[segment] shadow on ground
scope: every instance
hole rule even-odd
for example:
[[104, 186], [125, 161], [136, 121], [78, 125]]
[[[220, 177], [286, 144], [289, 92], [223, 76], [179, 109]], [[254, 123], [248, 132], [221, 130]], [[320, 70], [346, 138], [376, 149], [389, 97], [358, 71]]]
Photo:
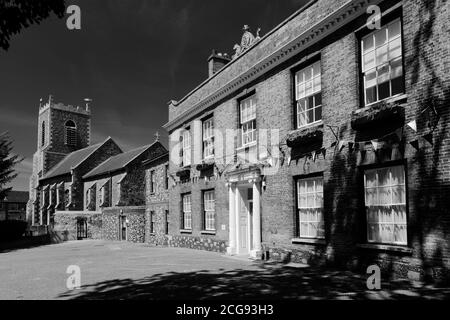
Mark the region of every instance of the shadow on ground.
[[212, 300], [219, 299], [223, 300], [290, 299], [362, 300], [373, 299], [450, 299], [450, 288], [437, 288], [429, 286], [414, 287], [409, 281], [392, 281], [382, 283], [382, 291], [368, 291], [366, 285], [366, 277], [345, 271], [334, 271], [308, 268], [302, 269], [285, 267], [274, 265], [262, 265], [256, 270], [237, 270], [227, 271], [221, 270], [217, 272], [203, 271], [180, 273], [170, 272], [136, 280], [128, 279], [107, 281], [84, 286], [79, 290], [64, 293], [58, 298], [73, 299], [138, 299], [161, 300]]

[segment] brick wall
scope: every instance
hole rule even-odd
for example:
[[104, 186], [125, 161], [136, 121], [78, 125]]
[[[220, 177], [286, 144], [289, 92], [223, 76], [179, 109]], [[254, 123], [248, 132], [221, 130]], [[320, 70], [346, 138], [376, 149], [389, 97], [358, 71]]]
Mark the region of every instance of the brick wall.
[[[173, 227], [170, 222], [169, 201], [169, 187], [173, 184], [169, 178], [167, 185], [166, 180], [166, 166], [168, 166], [168, 155], [147, 165], [145, 169], [145, 187], [146, 211], [145, 242], [150, 244], [163, 246], [168, 245], [166, 234], [167, 222], [168, 224], [169, 233]], [[154, 178], [153, 193], [150, 187], [151, 173], [153, 173]], [[154, 231], [151, 230], [151, 222], [154, 222]]]
[[[407, 172], [408, 241], [408, 250], [393, 251], [378, 247], [364, 248], [359, 245], [367, 243], [363, 179], [364, 168], [387, 165], [400, 158], [388, 149], [382, 157], [376, 155], [369, 144], [364, 147], [367, 151], [363, 158], [359, 152], [351, 152], [347, 146], [340, 153], [328, 148], [325, 158], [321, 155], [315, 161], [302, 157], [289, 165], [286, 161], [276, 175], [266, 177], [266, 186], [262, 193], [262, 230], [263, 246], [271, 258], [280, 259], [289, 256], [291, 260], [308, 263], [332, 263], [337, 265], [364, 269], [368, 264], [377, 263], [386, 271], [405, 276], [417, 275], [438, 277], [446, 274], [450, 268], [448, 198], [450, 186], [450, 135], [448, 126], [450, 113], [448, 106], [450, 95], [449, 57], [448, 17], [450, 4], [439, 0], [427, 1], [403, 1], [402, 16], [406, 96], [402, 97], [406, 113], [405, 124], [421, 115], [422, 110], [434, 102], [441, 119], [433, 134], [433, 145], [421, 140], [419, 152], [406, 143], [403, 159]], [[360, 92], [359, 32], [354, 32], [364, 25], [367, 17], [359, 17], [350, 24], [265, 75], [248, 86], [246, 91], [255, 90], [257, 102], [257, 128], [280, 129], [280, 143], [284, 144], [286, 135], [294, 129], [293, 86], [293, 70], [302, 65], [306, 66], [309, 58], [320, 57], [322, 69], [323, 118], [324, 132], [322, 146], [326, 147], [336, 140], [328, 125], [334, 126], [339, 138], [345, 140], [361, 139], [361, 133], [352, 129], [350, 123], [352, 112], [364, 107]], [[216, 188], [216, 214], [219, 225], [224, 224], [227, 231], [219, 230], [213, 239], [228, 241], [228, 195], [224, 179], [209, 182], [189, 182], [170, 189], [170, 221], [176, 230], [170, 232], [172, 239], [181, 237], [177, 243], [190, 247], [196, 239], [209, 239], [210, 235], [201, 235], [201, 189]], [[170, 106], [168, 119], [172, 120], [200, 100], [257, 61], [257, 56], [267, 54], [282, 42], [301, 33], [306, 25], [335, 9], [339, 4], [319, 1], [229, 67], [177, 107]], [[311, 243], [292, 241], [295, 236], [295, 178], [320, 173], [324, 178], [325, 241]], [[237, 101], [246, 89], [232, 95], [212, 108], [216, 128], [223, 131], [237, 127]], [[187, 235], [180, 232], [181, 194], [192, 192], [193, 232]], [[420, 119], [418, 135], [406, 127], [404, 134], [405, 141], [410, 141], [427, 132], [426, 126]], [[170, 170], [173, 174], [180, 169], [174, 152], [171, 156]], [[398, 1], [385, 1], [381, 6], [386, 9]], [[294, 150], [283, 146], [286, 157]], [[192, 166], [191, 178], [199, 174]], [[216, 162], [222, 160], [216, 151]], [[171, 151], [177, 140], [172, 139]], [[185, 125], [192, 127], [192, 122]]]

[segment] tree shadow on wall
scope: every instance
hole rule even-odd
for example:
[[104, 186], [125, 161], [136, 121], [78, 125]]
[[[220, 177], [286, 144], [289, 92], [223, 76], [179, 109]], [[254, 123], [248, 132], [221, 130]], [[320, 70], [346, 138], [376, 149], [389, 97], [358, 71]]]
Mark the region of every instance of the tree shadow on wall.
[[[411, 239], [420, 243], [420, 254], [425, 275], [431, 279], [437, 268], [446, 273], [446, 277], [450, 279], [449, 265], [444, 263], [444, 256], [450, 256], [448, 245], [450, 223], [449, 218], [450, 198], [450, 181], [444, 179], [445, 172], [443, 168], [443, 162], [448, 160], [448, 149], [450, 114], [448, 110], [450, 103], [450, 89], [449, 82], [441, 78], [438, 73], [438, 64], [443, 65], [443, 61], [437, 60], [431, 61], [431, 55], [438, 57], [435, 47], [436, 38], [440, 41], [439, 37], [447, 37], [444, 33], [438, 35], [434, 34], [437, 27], [436, 20], [448, 0], [436, 0], [434, 1], [424, 1], [420, 10], [419, 19], [420, 27], [414, 38], [414, 53], [406, 63], [412, 67], [411, 87], [418, 86], [424, 83], [423, 87], [418, 89], [420, 96], [419, 105], [415, 117], [419, 119], [418, 128], [420, 135], [432, 132], [433, 138], [424, 145], [428, 145], [428, 149], [421, 148], [417, 153], [412, 165], [418, 167], [418, 186], [414, 194], [415, 217], [411, 222]], [[431, 238], [435, 238], [433, 247], [430, 246]], [[448, 56], [442, 55], [440, 59], [448, 59]]]
[[[410, 102], [406, 121], [417, 119], [418, 133], [407, 130], [408, 141], [416, 138], [422, 141], [421, 146], [414, 156], [408, 159], [407, 172], [410, 188], [408, 192], [409, 202], [408, 238], [415, 251], [414, 256], [420, 258], [420, 263], [426, 280], [431, 280], [432, 276], [442, 280], [448, 280], [450, 275], [448, 259], [450, 255], [449, 248], [450, 216], [450, 182], [444, 178], [448, 171], [443, 165], [449, 163], [449, 134], [450, 114], [449, 110], [450, 100], [450, 90], [449, 81], [440, 76], [439, 71], [446, 77], [437, 50], [438, 42], [445, 41], [446, 34], [433, 34], [439, 29], [437, 23], [445, 18], [437, 16], [449, 0], [421, 1], [418, 19], [419, 27], [412, 37], [413, 51], [404, 61], [408, 70], [406, 80], [409, 96], [413, 102], [417, 100], [417, 106]], [[343, 267], [356, 266], [354, 261], [358, 260], [359, 271], [371, 264], [383, 264], [383, 268], [389, 275], [393, 273], [395, 264], [404, 258], [405, 254], [389, 254], [380, 259], [381, 253], [364, 251], [364, 257], [354, 255], [349, 248], [357, 245], [354, 235], [364, 244], [366, 238], [363, 182], [361, 170], [357, 167], [355, 153], [347, 152], [347, 148], [340, 152], [336, 152], [331, 163], [329, 183], [325, 187], [325, 206], [333, 209], [333, 213], [326, 222], [327, 239], [340, 238], [340, 246], [334, 246], [331, 259], [334, 265]], [[345, 139], [351, 128], [341, 127], [339, 139]], [[420, 137], [433, 131], [432, 145]], [[441, 59], [449, 59], [443, 53]], [[357, 195], [355, 200], [348, 195]], [[436, 114], [433, 110], [430, 106], [434, 106]]]
[[423, 288], [417, 289], [411, 288], [410, 284], [403, 281], [382, 283], [382, 291], [367, 291], [366, 281], [364, 277], [347, 272], [318, 269], [298, 269], [283, 267], [265, 266], [256, 270], [238, 270], [216, 272], [204, 271], [181, 273], [170, 272], [136, 280], [128, 279], [114, 280], [83, 286], [80, 291], [67, 292], [57, 297], [64, 299], [97, 300], [123, 299], [136, 300], [234, 300], [259, 300], [263, 299], [278, 300], [318, 299], [331, 300], [350, 299], [355, 300], [378, 299], [414, 299], [427, 297], [435, 299], [444, 299], [450, 297], [450, 289]]

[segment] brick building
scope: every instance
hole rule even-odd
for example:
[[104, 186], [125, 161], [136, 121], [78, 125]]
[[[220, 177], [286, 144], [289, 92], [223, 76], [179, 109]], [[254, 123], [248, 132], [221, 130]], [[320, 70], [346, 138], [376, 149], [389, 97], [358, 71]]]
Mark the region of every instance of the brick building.
[[[363, 268], [375, 263], [391, 272], [414, 278], [424, 276], [440, 277], [447, 274], [450, 266], [449, 209], [449, 113], [450, 77], [448, 23], [450, 3], [445, 1], [347, 0], [329, 1], [311, 1], [263, 37], [252, 34], [247, 26], [233, 58], [214, 52], [209, 59], [209, 78], [180, 100], [169, 103], [169, 121], [165, 126], [170, 135], [170, 173], [177, 185], [170, 187], [169, 210], [169, 233], [177, 245], [258, 257]], [[376, 20], [378, 7], [382, 19]]]
[[168, 237], [171, 227], [169, 223], [169, 189], [173, 182], [170, 180], [169, 173], [169, 153], [166, 151], [165, 153], [158, 157], [148, 160], [144, 162], [145, 172], [145, 197], [146, 201], [145, 206], [146, 223], [145, 228], [145, 242], [155, 245], [170, 245], [170, 241]]
[[9, 191], [4, 199], [0, 199], [0, 220], [21, 220], [26, 221], [26, 207], [29, 197], [28, 192], [20, 191]]

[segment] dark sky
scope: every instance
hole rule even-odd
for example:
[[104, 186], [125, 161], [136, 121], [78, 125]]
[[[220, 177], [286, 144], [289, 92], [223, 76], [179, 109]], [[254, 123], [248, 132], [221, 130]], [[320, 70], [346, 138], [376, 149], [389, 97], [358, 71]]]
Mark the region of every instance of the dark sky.
[[8, 131], [14, 140], [14, 152], [26, 158], [16, 169], [20, 175], [11, 185], [17, 190], [28, 190], [28, 181], [32, 165], [32, 156], [36, 149], [37, 121], [39, 99], [54, 95], [56, 101], [74, 105], [82, 105], [85, 97], [92, 98], [92, 144], [111, 136], [126, 150], [153, 142], [156, 130], [164, 135], [163, 141], [167, 141], [166, 134], [161, 127], [168, 120], [167, 102], [172, 99], [178, 100], [207, 78], [207, 58], [213, 49], [231, 54], [233, 45], [240, 42], [243, 24], [248, 24], [254, 29], [261, 26], [263, 35], [305, 4], [308, 0], [244, 0], [240, 1], [202, 0], [67, 0], [66, 5], [77, 4], [81, 9], [81, 31], [69, 31], [66, 27], [66, 19], [49, 18], [40, 25], [33, 25], [12, 38], [10, 49], [6, 52], [0, 50], [0, 132]]

